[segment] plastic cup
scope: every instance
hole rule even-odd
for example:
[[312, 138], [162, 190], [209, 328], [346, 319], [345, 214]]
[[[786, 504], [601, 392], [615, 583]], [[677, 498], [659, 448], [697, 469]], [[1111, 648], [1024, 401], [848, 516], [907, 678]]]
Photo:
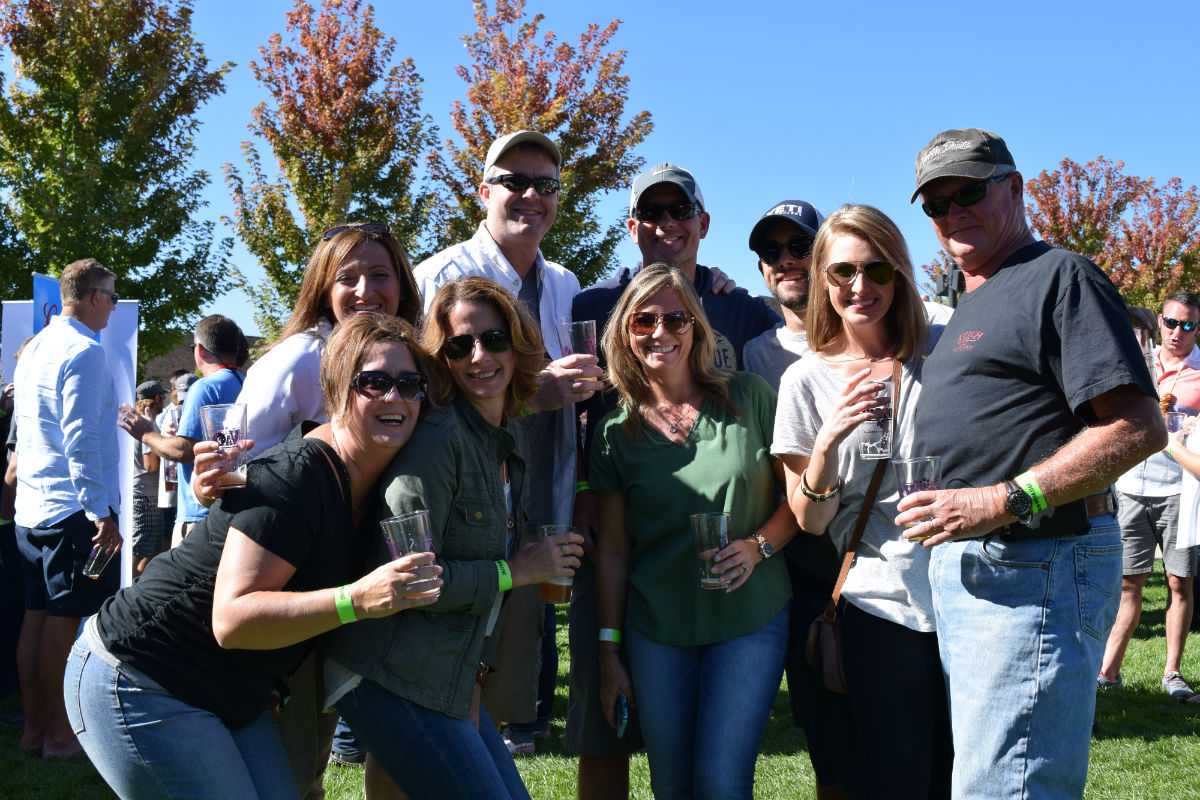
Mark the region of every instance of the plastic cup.
[[866, 420], [859, 427], [859, 457], [866, 460], [876, 460], [890, 458], [891, 450], [892, 384], [880, 381], [872, 381], [879, 387], [877, 396], [880, 401], [878, 408], [886, 405], [887, 416]]
[[[906, 459], [897, 459], [891, 463], [897, 479], [900, 498], [919, 491], [940, 489], [940, 462], [937, 456], [923, 456]], [[908, 529], [922, 523], [918, 521], [913, 523], [906, 523], [904, 528]], [[930, 535], [914, 537], [913, 541], [925, 540]]]
[[247, 411], [245, 403], [207, 405], [200, 408], [200, 417], [205, 440], [215, 442], [226, 456], [212, 468], [218, 468], [224, 471], [219, 480], [222, 487], [226, 489], [245, 487], [247, 478], [246, 459], [246, 452], [242, 444], [247, 435]]
[[96, 545], [92, 549], [81, 570], [81, 574], [86, 577], [94, 580], [98, 579], [105, 568], [109, 563], [114, 555], [119, 552], [119, 548], [110, 549]]
[[[573, 587], [573, 576], [561, 577], [552, 578], [539, 584], [540, 596], [543, 601], [556, 604], [569, 603], [571, 599]], [[541, 539], [561, 533], [573, 533], [577, 531], [572, 525], [554, 524], [537, 526], [537, 539]]]
[[595, 319], [575, 322], [563, 321], [558, 323], [561, 339], [565, 342], [562, 355], [583, 354], [597, 355], [597, 343], [596, 324]]
[[1183, 412], [1167, 412], [1166, 417], [1167, 427], [1168, 433], [1173, 433], [1184, 429], [1187, 418], [1187, 414]]
[[[432, 530], [429, 511], [422, 509], [380, 520], [380, 524], [390, 556], [394, 560], [412, 553], [433, 552]], [[430, 589], [423, 589], [424, 581], [415, 581], [409, 585], [408, 596], [425, 597], [440, 595], [440, 588]]]
[[725, 579], [713, 571], [716, 553], [729, 545], [732, 526], [732, 515], [728, 512], [705, 512], [690, 515], [695, 549], [698, 559], [701, 589], [714, 590], [726, 588]]

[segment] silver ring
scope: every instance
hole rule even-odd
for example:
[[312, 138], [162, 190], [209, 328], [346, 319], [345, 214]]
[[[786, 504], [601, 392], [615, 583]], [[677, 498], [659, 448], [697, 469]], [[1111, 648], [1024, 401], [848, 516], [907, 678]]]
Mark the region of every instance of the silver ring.
[[749, 569], [747, 564], [743, 563], [744, 564], [741, 564], [743, 574], [749, 573]]
[[930, 527], [931, 532], [937, 530], [938, 526], [935, 517], [930, 517], [927, 521]]
[[569, 550], [568, 548], [569, 546], [565, 544], [561, 544], [560, 547], [562, 554], [569, 554]]

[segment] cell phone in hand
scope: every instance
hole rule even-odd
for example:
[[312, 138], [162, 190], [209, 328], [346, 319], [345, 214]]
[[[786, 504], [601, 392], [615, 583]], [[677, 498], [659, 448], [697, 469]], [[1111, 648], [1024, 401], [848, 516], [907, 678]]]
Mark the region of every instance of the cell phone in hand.
[[616, 703], [616, 734], [618, 738], [623, 738], [625, 733], [629, 718], [629, 711], [627, 698], [625, 694], [621, 692], [618, 696]]

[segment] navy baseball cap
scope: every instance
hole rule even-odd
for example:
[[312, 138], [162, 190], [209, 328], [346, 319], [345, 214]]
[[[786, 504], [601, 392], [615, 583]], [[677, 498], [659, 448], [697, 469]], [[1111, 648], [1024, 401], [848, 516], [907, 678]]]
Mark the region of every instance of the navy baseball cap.
[[810, 235], [815, 236], [820, 226], [824, 220], [824, 216], [810, 203], [800, 200], [786, 200], [776, 204], [765, 212], [751, 230], [749, 238], [749, 250], [756, 251], [766, 231], [777, 220], [787, 220], [797, 225]]

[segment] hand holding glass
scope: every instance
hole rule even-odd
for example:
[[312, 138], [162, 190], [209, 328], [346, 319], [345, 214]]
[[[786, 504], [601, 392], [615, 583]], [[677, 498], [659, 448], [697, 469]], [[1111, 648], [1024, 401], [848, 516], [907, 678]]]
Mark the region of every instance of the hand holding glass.
[[[395, 560], [412, 553], [433, 552], [432, 528], [428, 510], [421, 509], [381, 520], [380, 525], [383, 531], [389, 554]], [[426, 581], [415, 581], [408, 585], [410, 597], [438, 597], [441, 588], [425, 589]]]
[[732, 526], [732, 515], [728, 512], [707, 512], [690, 515], [694, 544], [698, 559], [700, 575], [700, 588], [708, 590], [726, 589], [726, 581], [722, 576], [714, 572], [715, 557], [717, 552], [729, 545]]
[[[557, 604], [570, 602], [573, 588], [573, 576], [564, 577], [556, 576], [540, 583], [540, 596], [543, 601]], [[554, 524], [552, 525], [542, 525], [537, 527], [537, 536], [539, 540], [563, 533], [577, 533], [576, 528], [570, 525]]]
[[878, 387], [877, 398], [880, 405], [871, 410], [886, 409], [886, 415], [864, 421], [859, 427], [860, 434], [859, 443], [859, 457], [868, 460], [877, 460], [891, 458], [891, 444], [890, 440], [892, 409], [892, 383], [877, 381], [870, 381], [863, 384], [873, 383]]
[[210, 468], [223, 470], [220, 480], [221, 485], [227, 489], [242, 487], [246, 485], [246, 453], [244, 442], [247, 436], [247, 408], [244, 403], [204, 405], [199, 409], [205, 441], [214, 441], [226, 456], [221, 462]]
[[[894, 460], [892, 466], [896, 476], [901, 498], [913, 493], [924, 491], [940, 489], [940, 468], [939, 459], [936, 455]], [[904, 524], [906, 529], [922, 524], [924, 520]], [[932, 535], [931, 533], [923, 536], [913, 537], [912, 541], [922, 541]]]
[[565, 320], [558, 324], [561, 339], [564, 343], [562, 355], [583, 354], [597, 355], [597, 345], [596, 324], [595, 320], [587, 320], [574, 322]]

